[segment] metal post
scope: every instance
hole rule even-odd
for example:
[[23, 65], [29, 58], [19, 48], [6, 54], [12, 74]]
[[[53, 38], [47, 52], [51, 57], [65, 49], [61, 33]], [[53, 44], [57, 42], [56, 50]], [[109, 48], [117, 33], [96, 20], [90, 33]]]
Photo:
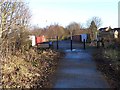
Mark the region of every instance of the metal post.
[[86, 49], [85, 38], [83, 42], [84, 49]]
[[72, 39], [71, 41], [71, 52], [72, 50]]
[[57, 37], [57, 51], [59, 47], [58, 44], [58, 35]]
[[71, 33], [71, 52], [72, 50], [72, 31]]

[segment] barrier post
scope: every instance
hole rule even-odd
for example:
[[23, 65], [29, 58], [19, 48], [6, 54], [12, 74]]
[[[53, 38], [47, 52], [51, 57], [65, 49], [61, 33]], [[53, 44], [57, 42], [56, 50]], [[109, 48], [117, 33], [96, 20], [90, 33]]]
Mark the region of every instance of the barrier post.
[[71, 40], [71, 52], [72, 50], [72, 38]]
[[72, 31], [71, 33], [71, 40], [70, 47], [71, 45], [71, 50], [72, 52], [72, 47], [73, 49], [72, 44]]
[[58, 42], [58, 35], [57, 38], [57, 51], [59, 49]]
[[85, 38], [83, 42], [84, 50], [86, 49]]

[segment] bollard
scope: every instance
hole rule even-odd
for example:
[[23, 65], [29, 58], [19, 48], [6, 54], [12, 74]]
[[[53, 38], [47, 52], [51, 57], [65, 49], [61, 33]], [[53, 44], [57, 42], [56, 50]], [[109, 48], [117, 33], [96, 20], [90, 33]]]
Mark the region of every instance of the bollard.
[[53, 45], [52, 41], [49, 41], [49, 47], [50, 49]]
[[85, 38], [83, 42], [84, 50], [86, 49]]
[[58, 35], [57, 38], [57, 51], [59, 49], [58, 42]]
[[72, 50], [72, 38], [71, 40], [71, 52]]

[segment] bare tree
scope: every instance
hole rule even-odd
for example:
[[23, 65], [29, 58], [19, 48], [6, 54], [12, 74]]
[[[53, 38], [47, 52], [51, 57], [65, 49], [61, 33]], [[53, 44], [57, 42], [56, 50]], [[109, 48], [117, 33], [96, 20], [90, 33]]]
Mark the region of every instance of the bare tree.
[[97, 26], [98, 29], [102, 24], [102, 22], [101, 18], [95, 16], [93, 17], [87, 21], [87, 27], [90, 27], [92, 21], [94, 21], [96, 26]]
[[[12, 50], [14, 48], [15, 50], [16, 45], [18, 45], [20, 46], [16, 46], [22, 48], [23, 46], [22, 44], [26, 42], [27, 38], [28, 37], [26, 33], [27, 33], [28, 26], [29, 24], [30, 16], [29, 9], [24, 2], [21, 1], [23, 0], [0, 0], [0, 21], [1, 19], [0, 24], [0, 34], [2, 35], [0, 35], [2, 39], [1, 47], [2, 51], [4, 51], [8, 52], [11, 46]], [[19, 41], [19, 44], [18, 43]]]
[[[69, 31], [70, 36], [74, 35], [75, 33], [75, 31], [80, 30], [80, 24], [76, 23], [77, 22], [74, 22], [70, 23], [67, 27], [68, 32]], [[71, 36], [71, 38], [72, 38], [72, 37]]]
[[71, 52], [72, 50], [72, 37], [75, 33], [75, 31], [80, 30], [80, 25], [78, 23], [74, 22], [70, 23], [67, 27], [67, 31], [68, 29], [71, 39]]
[[42, 32], [44, 29], [37, 26], [34, 26], [32, 30], [30, 30], [30, 33], [33, 35], [37, 36], [41, 36], [42, 34]]

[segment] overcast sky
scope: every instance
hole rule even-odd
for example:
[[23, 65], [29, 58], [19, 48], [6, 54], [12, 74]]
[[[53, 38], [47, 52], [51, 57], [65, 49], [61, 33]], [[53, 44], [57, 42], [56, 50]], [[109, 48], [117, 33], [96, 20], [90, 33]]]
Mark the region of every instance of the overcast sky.
[[102, 19], [103, 23], [101, 27], [111, 26], [112, 28], [117, 27], [118, 27], [118, 1], [120, 0], [27, 0], [27, 1], [29, 4], [30, 9], [32, 14], [31, 23], [33, 25], [38, 25], [40, 27], [46, 27], [46, 25], [50, 25], [56, 23], [65, 27], [66, 26], [70, 23], [74, 21], [75, 22], [85, 24], [88, 19], [94, 16], [100, 17]]

